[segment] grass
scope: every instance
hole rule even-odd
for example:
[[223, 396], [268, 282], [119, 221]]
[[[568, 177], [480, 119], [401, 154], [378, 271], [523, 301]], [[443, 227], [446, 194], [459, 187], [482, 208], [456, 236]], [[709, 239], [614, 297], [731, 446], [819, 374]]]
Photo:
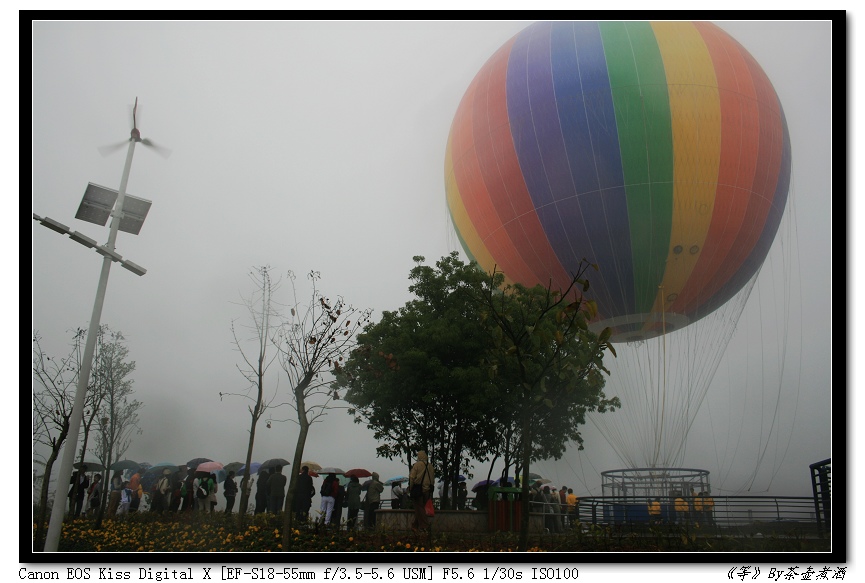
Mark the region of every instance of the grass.
[[[96, 529], [92, 518], [81, 518], [64, 523], [59, 546], [60, 552], [282, 552], [282, 517], [262, 514], [250, 517], [242, 529], [236, 515], [190, 513], [170, 514], [141, 513], [104, 521], [101, 529]], [[760, 536], [741, 531], [721, 532], [693, 526], [658, 525], [635, 528], [589, 525], [563, 534], [531, 536], [529, 551], [534, 552], [802, 552], [830, 552], [830, 541], [794, 531]], [[291, 551], [306, 552], [512, 552], [518, 550], [518, 534], [501, 532], [473, 536], [449, 533], [431, 535], [379, 530], [368, 532], [308, 528], [304, 526], [293, 530]]]

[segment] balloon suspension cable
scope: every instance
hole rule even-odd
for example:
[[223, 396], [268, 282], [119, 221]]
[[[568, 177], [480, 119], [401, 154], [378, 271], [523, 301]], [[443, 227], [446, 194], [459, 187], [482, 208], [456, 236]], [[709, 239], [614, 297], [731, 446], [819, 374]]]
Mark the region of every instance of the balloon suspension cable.
[[660, 453], [661, 442], [663, 441], [664, 421], [666, 402], [666, 390], [667, 386], [666, 377], [667, 362], [666, 347], [665, 309], [663, 302], [664, 295], [663, 292], [663, 285], [659, 285], [660, 298], [662, 299], [661, 309], [662, 323], [662, 333], [661, 337], [662, 343], [662, 376], [661, 399], [661, 418], [659, 426], [659, 434], [655, 446], [654, 464], [656, 467]]

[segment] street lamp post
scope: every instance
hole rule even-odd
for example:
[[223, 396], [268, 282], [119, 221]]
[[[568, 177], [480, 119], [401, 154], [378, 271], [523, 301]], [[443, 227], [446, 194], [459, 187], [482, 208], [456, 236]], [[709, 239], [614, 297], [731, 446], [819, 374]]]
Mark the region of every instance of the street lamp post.
[[139, 276], [147, 271], [132, 262], [122, 260], [121, 256], [115, 252], [115, 243], [120, 224], [124, 216], [124, 199], [136, 142], [140, 140], [140, 136], [136, 136], [137, 131], [133, 129], [133, 136], [130, 140], [119, 191], [111, 212], [112, 218], [108, 241], [104, 246], [96, 247], [93, 240], [85, 237], [76, 231], [72, 232], [63, 225], [49, 219], [34, 215], [34, 219], [59, 232], [69, 234], [72, 239], [89, 247], [94, 247], [96, 251], [104, 256], [94, 304], [89, 326], [73, 407], [71, 412], [69, 430], [60, 466], [56, 491], [44, 548], [45, 551], [57, 551], [64, 517], [65, 501], [65, 485], [71, 477], [83, 414], [83, 409], [105, 296], [111, 264], [115, 261]]

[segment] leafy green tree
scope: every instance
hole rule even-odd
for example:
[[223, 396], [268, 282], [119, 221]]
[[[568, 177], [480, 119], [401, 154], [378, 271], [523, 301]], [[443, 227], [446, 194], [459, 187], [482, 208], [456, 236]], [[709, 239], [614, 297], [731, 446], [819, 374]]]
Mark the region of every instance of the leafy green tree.
[[603, 392], [604, 380], [603, 354], [607, 349], [616, 354], [609, 341], [610, 332], [607, 328], [598, 336], [590, 331], [587, 322], [598, 312], [595, 303], [584, 298], [580, 290], [587, 291], [589, 284], [585, 274], [589, 266], [584, 263], [573, 277], [567, 290], [556, 291], [539, 286], [527, 288], [518, 284], [500, 287], [496, 272], [491, 275], [482, 299], [494, 349], [489, 354], [488, 364], [508, 402], [515, 402], [521, 447], [519, 464], [522, 474], [522, 519], [519, 550], [526, 551], [528, 542], [529, 508], [529, 471], [531, 461], [552, 457], [558, 459], [564, 452], [567, 442], [576, 441], [583, 448], [579, 427], [584, 424], [586, 411], [612, 411], [620, 405], [617, 398], [607, 400]]
[[473, 266], [462, 263], [456, 253], [444, 257], [434, 267], [423, 265], [424, 257], [415, 257], [416, 266], [410, 272], [410, 291], [417, 297], [395, 312], [385, 312], [380, 321], [367, 327], [358, 339], [359, 345], [338, 377], [337, 386], [349, 388], [346, 396], [356, 423], [366, 423], [380, 443], [376, 454], [389, 459], [403, 459], [408, 468], [418, 448], [426, 450], [439, 476], [445, 481], [445, 498], [455, 475], [467, 471], [469, 459], [481, 459], [500, 438], [500, 428], [488, 415], [498, 398], [491, 378], [482, 363], [489, 346], [489, 336], [484, 332], [479, 300], [487, 277]]

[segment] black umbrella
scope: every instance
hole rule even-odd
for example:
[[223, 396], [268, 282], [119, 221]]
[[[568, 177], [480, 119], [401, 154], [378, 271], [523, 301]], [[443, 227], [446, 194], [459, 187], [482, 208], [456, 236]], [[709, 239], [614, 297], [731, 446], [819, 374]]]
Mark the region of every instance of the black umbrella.
[[214, 461], [208, 458], [194, 458], [186, 463], [187, 469], [191, 471], [195, 469], [199, 464], [212, 461]]
[[282, 458], [273, 458], [267, 460], [260, 465], [259, 471], [273, 467], [283, 467], [289, 465], [289, 462]]
[[121, 460], [113, 463], [110, 467], [111, 470], [136, 470], [140, 467], [140, 463], [130, 460]]

